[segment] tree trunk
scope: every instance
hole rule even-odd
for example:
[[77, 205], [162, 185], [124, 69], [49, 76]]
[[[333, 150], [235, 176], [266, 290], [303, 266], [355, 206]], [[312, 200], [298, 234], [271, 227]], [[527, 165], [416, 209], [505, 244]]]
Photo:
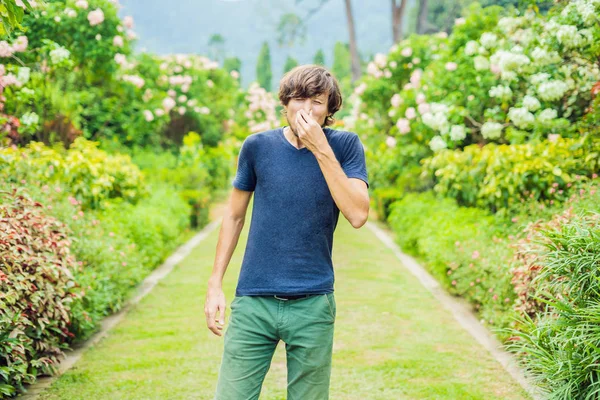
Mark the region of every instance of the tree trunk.
[[405, 8], [407, 2], [406, 0], [402, 0], [398, 6], [395, 0], [391, 0], [392, 8], [392, 24], [393, 42], [398, 43], [402, 39], [403, 29], [403, 24]]
[[427, 25], [427, 9], [428, 5], [427, 4], [427, 0], [419, 0], [419, 11], [416, 28], [417, 34], [422, 34], [425, 32]]
[[356, 36], [352, 9], [351, 4], [351, 0], [345, 0], [345, 4], [347, 17], [347, 21], [349, 33], [350, 50], [352, 63], [352, 80], [353, 82], [359, 79], [361, 74], [361, 68], [360, 61], [357, 48]]

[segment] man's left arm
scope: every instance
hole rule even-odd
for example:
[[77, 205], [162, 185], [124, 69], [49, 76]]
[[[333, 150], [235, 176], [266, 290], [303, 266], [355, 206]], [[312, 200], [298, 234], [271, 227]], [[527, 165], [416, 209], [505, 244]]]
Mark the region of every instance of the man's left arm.
[[[368, 188], [366, 182], [357, 178], [348, 178], [346, 174], [342, 168], [318, 123], [311, 118], [307, 118], [308, 114], [301, 112], [307, 121], [302, 120], [299, 124], [299, 136], [301, 140], [310, 151], [315, 155], [328, 186], [331, 194], [338, 208], [353, 227], [358, 229], [366, 223], [369, 211], [369, 201]], [[298, 117], [298, 121], [302, 119]]]

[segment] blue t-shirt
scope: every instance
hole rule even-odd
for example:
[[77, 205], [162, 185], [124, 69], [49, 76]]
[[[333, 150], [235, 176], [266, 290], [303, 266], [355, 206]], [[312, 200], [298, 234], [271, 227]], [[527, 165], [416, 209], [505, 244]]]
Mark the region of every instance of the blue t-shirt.
[[[334, 276], [332, 259], [333, 237], [340, 212], [332, 197], [323, 174], [313, 153], [306, 148], [297, 149], [285, 137], [281, 128], [250, 135], [245, 140], [239, 153], [237, 173], [232, 185], [243, 191], [254, 191], [254, 201], [250, 229], [235, 296], [254, 295], [275, 295], [324, 294], [333, 292]], [[364, 150], [357, 133], [334, 130], [326, 127], [323, 131], [335, 155], [347, 177], [360, 179], [368, 183]]]

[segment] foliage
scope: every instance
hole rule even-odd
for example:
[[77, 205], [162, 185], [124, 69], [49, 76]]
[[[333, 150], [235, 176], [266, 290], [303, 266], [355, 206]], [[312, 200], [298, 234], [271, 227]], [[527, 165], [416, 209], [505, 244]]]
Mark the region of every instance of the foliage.
[[12, 395], [23, 388], [23, 383], [33, 383], [39, 373], [49, 374], [55, 371], [65, 342], [74, 335], [71, 331], [71, 303], [85, 293], [73, 278], [77, 265], [76, 258], [71, 253], [72, 241], [69, 229], [64, 224], [45, 213], [43, 204], [33, 201], [21, 188], [0, 192], [0, 278], [0, 350], [0, 395]]
[[423, 162], [424, 173], [431, 175], [435, 182], [434, 190], [442, 195], [454, 198], [462, 205], [487, 208], [494, 212], [510, 209], [528, 199], [555, 201], [564, 201], [567, 197], [563, 191], [577, 179], [591, 176], [599, 170], [597, 150], [589, 153], [584, 145], [586, 138], [578, 139], [564, 139], [559, 137], [554, 140], [520, 145], [501, 145], [489, 144], [481, 148], [476, 145], [467, 146], [461, 151], [442, 150]]

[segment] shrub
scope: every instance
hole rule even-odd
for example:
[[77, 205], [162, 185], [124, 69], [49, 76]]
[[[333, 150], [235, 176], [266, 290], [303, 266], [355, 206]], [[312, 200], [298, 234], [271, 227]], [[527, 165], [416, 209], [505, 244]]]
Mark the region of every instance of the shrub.
[[72, 241], [69, 229], [62, 223], [45, 213], [41, 204], [32, 200], [22, 189], [0, 192], [0, 308], [0, 385], [0, 395], [12, 395], [23, 388], [23, 383], [33, 383], [37, 374], [48, 374], [53, 372], [66, 343], [74, 336], [71, 330], [71, 303], [85, 294], [74, 278], [77, 266], [75, 257], [71, 252]]

